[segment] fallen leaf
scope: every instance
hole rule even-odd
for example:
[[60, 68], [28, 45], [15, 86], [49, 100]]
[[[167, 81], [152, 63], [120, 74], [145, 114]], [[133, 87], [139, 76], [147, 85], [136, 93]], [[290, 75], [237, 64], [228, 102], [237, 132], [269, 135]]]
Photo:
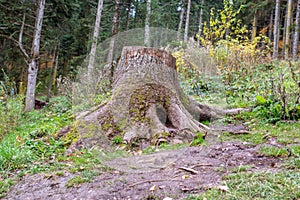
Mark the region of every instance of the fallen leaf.
[[155, 185], [154, 185], [148, 190], [152, 191], [156, 191], [157, 190], [157, 186]]
[[189, 179], [191, 177], [188, 175], [184, 175], [183, 174], [182, 179]]

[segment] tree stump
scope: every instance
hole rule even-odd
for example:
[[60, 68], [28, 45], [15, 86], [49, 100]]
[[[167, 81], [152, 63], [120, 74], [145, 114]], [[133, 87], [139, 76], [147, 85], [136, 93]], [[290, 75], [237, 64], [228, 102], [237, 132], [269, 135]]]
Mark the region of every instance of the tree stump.
[[110, 101], [89, 112], [77, 120], [76, 127], [80, 137], [80, 141], [84, 146], [99, 145], [104, 138], [109, 140], [117, 136], [122, 136], [123, 140], [129, 143], [136, 142], [142, 139], [149, 141], [153, 144], [159, 141], [170, 142], [182, 141], [183, 142], [191, 141], [197, 133], [201, 132], [205, 135], [210, 128], [200, 123], [203, 120], [207, 120], [218, 117], [223, 112], [198, 103], [185, 95], [179, 84], [174, 57], [165, 51], [153, 48], [139, 47], [135, 46], [133, 47], [124, 47], [118, 64], [115, 70], [112, 95]]

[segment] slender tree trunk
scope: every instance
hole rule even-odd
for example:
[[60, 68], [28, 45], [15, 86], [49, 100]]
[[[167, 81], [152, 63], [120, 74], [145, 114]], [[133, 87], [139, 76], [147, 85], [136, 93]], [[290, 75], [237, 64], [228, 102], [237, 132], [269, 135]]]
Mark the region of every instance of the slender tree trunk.
[[151, 0], [147, 0], [147, 12], [145, 22], [145, 29], [144, 44], [147, 47], [151, 46], [150, 45], [150, 23], [151, 7]]
[[42, 27], [43, 18], [45, 5], [45, 0], [38, 0], [37, 16], [36, 17], [35, 28], [32, 47], [31, 57], [29, 62], [28, 75], [28, 79], [26, 96], [25, 105], [25, 112], [28, 112], [34, 109], [35, 101], [35, 93], [37, 77], [38, 69], [38, 64], [40, 48], [40, 43]]
[[287, 59], [289, 58], [290, 42], [290, 29], [292, 17], [292, 0], [288, 0], [288, 4], [286, 18], [286, 28], [285, 45], [285, 51], [284, 58]]
[[185, 31], [184, 34], [184, 42], [187, 43], [188, 39], [189, 22], [190, 9], [191, 5], [191, 0], [188, 0], [187, 10], [186, 17]]
[[92, 42], [91, 49], [89, 57], [88, 70], [88, 77], [91, 77], [93, 73], [94, 69], [94, 64], [96, 52], [97, 46], [97, 44], [99, 33], [101, 19], [101, 15], [103, 7], [103, 0], [99, 0], [98, 3], [97, 12], [94, 29], [93, 37]]
[[295, 29], [293, 41], [293, 59], [296, 60], [298, 56], [298, 52], [299, 36], [300, 20], [300, 0], [298, 0], [297, 6], [296, 17]]
[[58, 38], [58, 42], [55, 48], [55, 51], [52, 64], [51, 73], [49, 82], [48, 91], [46, 99], [46, 102], [49, 102], [51, 97], [52, 87], [54, 85], [55, 85], [56, 74], [58, 65], [59, 50], [60, 46], [60, 35]]
[[180, 14], [180, 18], [178, 27], [177, 40], [180, 41], [181, 32], [183, 21], [183, 19], [185, 10], [182, 6]]
[[252, 32], [251, 41], [253, 41], [257, 34], [257, 14], [258, 14], [257, 10], [255, 10], [253, 19]]
[[139, 6], [140, 2], [138, 1], [133, 1], [135, 2], [134, 5], [135, 10], [134, 11], [135, 15], [134, 13], [134, 22], [133, 25], [135, 29], [137, 26], [137, 16], [139, 12]]
[[201, 3], [200, 13], [199, 20], [198, 35], [199, 38], [197, 38], [197, 47], [201, 46], [200, 45], [200, 38], [202, 31], [203, 12], [204, 0], [202, 0]]
[[112, 36], [110, 42], [109, 51], [107, 59], [107, 64], [110, 68], [110, 73], [111, 75], [110, 80], [112, 83], [113, 71], [114, 73], [114, 68], [112, 64], [113, 58], [114, 46], [115, 40], [114, 36], [117, 32], [117, 27], [119, 15], [120, 0], [115, 0], [115, 6], [113, 19], [112, 28]]
[[273, 59], [278, 59], [278, 48], [279, 32], [279, 26], [280, 10], [280, 0], [276, 0], [275, 14], [274, 21], [274, 29], [273, 33], [274, 37], [273, 44], [274, 42], [273, 51]]
[[126, 28], [125, 29], [126, 31], [129, 30], [130, 18], [131, 8], [132, 4], [132, 0], [129, 0], [129, 4], [127, 12], [126, 21]]
[[268, 36], [270, 40], [272, 40], [272, 36], [273, 24], [273, 16], [274, 14], [273, 9], [271, 12], [269, 26], [269, 31]]

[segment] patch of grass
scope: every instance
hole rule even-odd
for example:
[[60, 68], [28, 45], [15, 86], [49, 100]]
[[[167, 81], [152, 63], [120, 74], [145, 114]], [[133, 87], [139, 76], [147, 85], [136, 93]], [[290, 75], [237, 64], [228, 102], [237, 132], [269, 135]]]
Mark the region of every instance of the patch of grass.
[[252, 168], [252, 166], [248, 165], [240, 165], [242, 166], [238, 166], [236, 167], [231, 169], [232, 174], [233, 173], [237, 173], [249, 171], [247, 170]]
[[255, 124], [252, 128], [252, 129], [254, 133], [262, 133], [265, 137], [269, 136], [270, 137], [276, 137], [278, 142], [285, 145], [286, 144], [290, 144], [300, 142], [300, 136], [299, 132], [300, 128], [300, 123], [289, 123], [279, 122], [274, 125], [272, 124]]
[[233, 141], [248, 142], [254, 145], [260, 144], [264, 142], [264, 135], [261, 133], [254, 133], [250, 132], [249, 134], [231, 134], [227, 132], [225, 132], [220, 135], [220, 140], [223, 141]]
[[10, 187], [14, 184], [15, 181], [13, 179], [9, 178], [2, 180], [1, 178], [0, 181], [0, 198], [4, 197], [8, 191]]
[[124, 143], [123, 142], [123, 137], [118, 135], [119, 136], [114, 136], [112, 140], [112, 143], [116, 145]]
[[248, 142], [254, 145], [261, 144], [267, 141], [267, 139], [271, 137], [275, 137], [277, 142], [284, 145], [296, 143], [300, 142], [300, 136], [299, 132], [300, 128], [300, 124], [298, 123], [283, 123], [281, 122], [274, 125], [275, 124], [262, 124], [256, 121], [257, 120], [254, 120], [250, 121], [250, 133], [248, 134], [238, 134], [222, 133], [220, 139], [222, 141], [235, 141]]
[[194, 139], [191, 143], [190, 146], [198, 146], [203, 145], [205, 141], [204, 138], [204, 134], [200, 132], [198, 133], [197, 133], [195, 138]]
[[87, 181], [82, 177], [80, 176], [74, 176], [74, 177], [68, 180], [65, 186], [67, 188], [73, 187], [77, 187], [81, 184]]
[[[64, 167], [64, 163], [58, 163], [56, 159], [58, 157], [64, 153], [66, 148], [60, 140], [56, 138], [55, 133], [61, 128], [71, 123], [73, 119], [71, 112], [66, 110], [62, 111], [62, 109], [52, 110], [53, 107], [49, 108], [47, 107], [41, 110], [34, 110], [28, 113], [15, 112], [14, 120], [17, 121], [14, 125], [7, 129], [7, 133], [0, 138], [0, 170], [1, 184], [5, 184], [1, 188], [5, 188], [11, 186], [14, 182], [8, 181], [20, 177], [26, 174], [31, 173], [46, 172], [44, 171], [58, 170]], [[18, 98], [11, 98], [11, 101], [17, 101], [10, 103], [14, 108], [23, 109], [23, 105]], [[4, 189], [3, 189], [0, 195], [5, 195]]]
[[183, 148], [188, 146], [188, 144], [183, 144], [185, 143], [179, 144], [172, 144], [162, 143], [159, 148], [159, 149], [164, 150], [175, 150]]
[[283, 166], [288, 169], [299, 170], [300, 170], [300, 159], [299, 157], [293, 158], [295, 157], [288, 159], [284, 164]]
[[292, 157], [287, 160], [284, 164], [284, 167], [288, 169], [291, 169], [300, 170], [300, 145], [294, 145], [289, 147], [291, 151], [291, 155]]
[[225, 200], [238, 199], [248, 200], [257, 199], [267, 199], [271, 200], [286, 199], [300, 199], [300, 191], [299, 187], [300, 183], [300, 173], [291, 171], [285, 171], [280, 173], [256, 173], [252, 174], [246, 173], [241, 173], [233, 174], [223, 177], [229, 189], [229, 192], [223, 192], [217, 189], [206, 190], [205, 193], [188, 197], [187, 200], [219, 199]]
[[96, 178], [96, 176], [100, 174], [99, 173], [98, 171], [88, 170], [83, 170], [80, 175], [77, 175], [72, 178], [68, 180], [65, 186], [68, 188], [73, 187], [78, 187], [81, 185], [79, 184], [91, 182], [95, 176]]
[[288, 150], [284, 148], [280, 148], [275, 146], [268, 146], [264, 145], [259, 148], [259, 152], [264, 155], [274, 157], [287, 157], [289, 154]]
[[126, 151], [120, 150], [112, 152], [106, 152], [94, 149], [92, 150], [86, 149], [82, 149], [84, 150], [78, 150], [71, 154], [71, 155], [63, 157], [60, 157], [59, 160], [63, 161], [68, 163], [69, 169], [71, 173], [73, 173], [82, 172], [86, 170], [94, 171], [98, 171], [108, 170], [108, 167], [104, 166], [103, 163], [104, 162], [115, 158], [124, 157], [128, 156], [128, 153]]

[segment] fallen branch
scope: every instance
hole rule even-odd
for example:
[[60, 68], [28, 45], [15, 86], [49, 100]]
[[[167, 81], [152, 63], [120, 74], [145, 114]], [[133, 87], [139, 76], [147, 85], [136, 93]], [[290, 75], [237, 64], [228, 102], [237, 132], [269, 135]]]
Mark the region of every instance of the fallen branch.
[[190, 168], [193, 168], [205, 166], [214, 166], [212, 164], [208, 164], [200, 163], [201, 164], [194, 165]]
[[191, 172], [193, 174], [198, 174], [199, 172], [191, 168], [183, 167], [179, 167], [179, 169], [186, 170], [184, 171]]
[[139, 182], [133, 184], [128, 186], [129, 187], [134, 187], [134, 186], [146, 183], [155, 182], [171, 181], [181, 181], [183, 180], [171, 179], [172, 180], [168, 179], [150, 179], [152, 180], [147, 180]]

